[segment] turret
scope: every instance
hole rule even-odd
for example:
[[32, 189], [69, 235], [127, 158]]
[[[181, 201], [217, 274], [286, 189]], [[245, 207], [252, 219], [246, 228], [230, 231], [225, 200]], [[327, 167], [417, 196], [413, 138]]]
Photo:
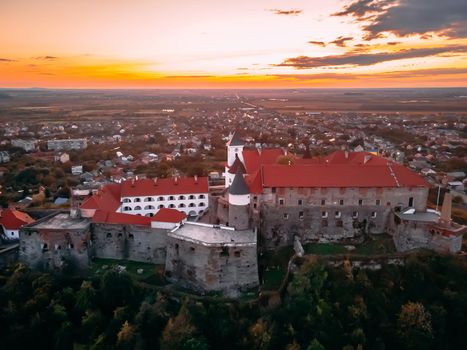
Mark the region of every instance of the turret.
[[235, 160], [231, 166], [226, 170], [225, 177], [225, 186], [226, 188], [232, 185], [235, 175], [238, 172], [242, 174], [242, 175], [246, 174], [246, 170], [244, 165], [237, 154], [235, 156]]
[[[225, 180], [225, 188], [228, 188], [231, 184], [233, 180], [233, 174], [235, 174], [236, 170], [240, 163], [244, 170], [244, 165], [243, 152], [244, 144], [242, 140], [238, 136], [235, 132], [230, 137], [230, 138], [226, 145], [227, 147], [227, 163], [225, 167], [225, 174], [224, 172]], [[232, 169], [235, 167], [234, 171]]]
[[233, 227], [237, 230], [245, 230], [249, 228], [250, 210], [250, 191], [239, 168], [234, 177], [233, 181], [228, 190], [229, 196], [229, 226]]

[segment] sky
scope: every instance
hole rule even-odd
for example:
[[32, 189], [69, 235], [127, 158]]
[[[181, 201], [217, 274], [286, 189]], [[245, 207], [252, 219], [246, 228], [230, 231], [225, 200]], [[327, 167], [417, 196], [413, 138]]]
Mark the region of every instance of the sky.
[[467, 0], [191, 0], [0, 0], [0, 87], [89, 88], [367, 88], [394, 87], [446, 87], [467, 86]]

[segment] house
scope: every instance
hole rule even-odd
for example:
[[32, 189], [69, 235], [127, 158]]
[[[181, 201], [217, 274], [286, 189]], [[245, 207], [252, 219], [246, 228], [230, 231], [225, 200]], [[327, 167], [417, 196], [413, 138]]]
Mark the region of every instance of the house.
[[14, 147], [22, 148], [24, 151], [29, 152], [34, 151], [36, 148], [37, 142], [38, 141], [34, 140], [15, 139], [11, 140], [11, 145]]
[[6, 151], [0, 151], [0, 163], [6, 163], [10, 161], [10, 156], [8, 152]]
[[83, 166], [79, 165], [77, 166], [73, 166], [71, 167], [71, 171], [72, 175], [79, 175], [83, 173]]
[[62, 164], [70, 161], [70, 157], [68, 153], [64, 152], [59, 152], [61, 153], [56, 154], [54, 158], [55, 161], [58, 162], [62, 163]]
[[35, 220], [25, 213], [14, 209], [0, 209], [0, 226], [3, 230], [4, 235], [9, 239], [19, 239], [19, 232], [20, 228], [26, 225], [33, 223]]

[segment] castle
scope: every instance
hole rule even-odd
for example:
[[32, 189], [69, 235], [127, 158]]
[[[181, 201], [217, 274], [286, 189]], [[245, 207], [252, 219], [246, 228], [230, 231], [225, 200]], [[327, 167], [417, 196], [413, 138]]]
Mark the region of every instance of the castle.
[[459, 251], [466, 227], [450, 222], [450, 199], [446, 200], [441, 214], [427, 208], [429, 184], [421, 177], [401, 165], [366, 152], [337, 151], [323, 158], [299, 159], [281, 149], [248, 149], [234, 132], [227, 144], [227, 160], [224, 173], [225, 183], [222, 188], [210, 187], [206, 177], [129, 180], [119, 184], [108, 184], [92, 195], [75, 202], [69, 213], [56, 213], [20, 229], [20, 258], [32, 265], [58, 269], [69, 261], [85, 269], [93, 257], [131, 260], [164, 264], [167, 278], [183, 286], [201, 291], [228, 291], [251, 288], [259, 285], [257, 257], [258, 248], [271, 250], [293, 244], [295, 239], [301, 242], [362, 242], [367, 234], [391, 233], [398, 249], [402, 251], [418, 248], [425, 248], [454, 253]]

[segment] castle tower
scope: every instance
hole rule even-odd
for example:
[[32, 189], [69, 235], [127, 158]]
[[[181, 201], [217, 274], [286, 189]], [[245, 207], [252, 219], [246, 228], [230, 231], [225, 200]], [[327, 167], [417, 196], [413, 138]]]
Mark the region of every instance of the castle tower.
[[240, 170], [238, 170], [235, 175], [233, 181], [228, 190], [229, 196], [229, 226], [233, 227], [237, 230], [245, 230], [249, 228], [250, 210], [250, 192], [242, 174]]
[[[224, 175], [225, 177], [225, 188], [228, 188], [231, 184], [233, 180], [233, 176], [229, 176], [229, 170], [234, 164], [237, 158], [242, 164], [244, 163], [243, 156], [243, 152], [244, 144], [242, 140], [238, 137], [236, 133], [233, 133], [230, 138], [226, 145], [227, 147], [227, 162]], [[232, 173], [235, 174], [235, 172]]]
[[235, 160], [231, 166], [226, 170], [225, 177], [225, 187], [228, 187], [232, 185], [235, 175], [238, 172], [242, 174], [242, 175], [246, 174], [246, 170], [244, 165], [237, 154], [235, 154]]

